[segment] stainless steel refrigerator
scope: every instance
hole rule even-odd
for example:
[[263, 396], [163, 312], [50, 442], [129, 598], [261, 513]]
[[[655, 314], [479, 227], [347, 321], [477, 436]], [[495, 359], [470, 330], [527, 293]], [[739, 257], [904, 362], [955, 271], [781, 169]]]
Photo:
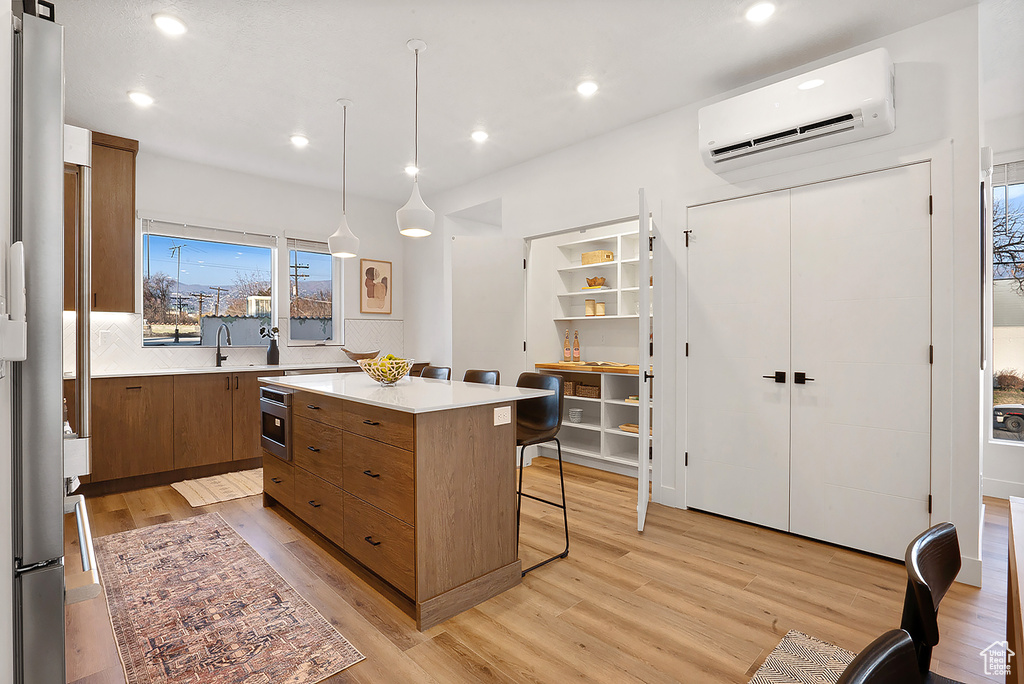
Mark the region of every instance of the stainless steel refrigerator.
[[[20, 684], [65, 684], [64, 646], [65, 569], [64, 564], [64, 518], [66, 511], [79, 509], [79, 539], [83, 550], [82, 563], [96, 577], [87, 525], [82, 497], [68, 497], [62, 393], [63, 286], [64, 258], [63, 176], [65, 159], [64, 122], [63, 28], [52, 20], [52, 6], [48, 6], [50, 19], [34, 16], [36, 2], [23, 2], [24, 8], [16, 7], [13, 29], [13, 142], [12, 243], [23, 242], [25, 323], [27, 343], [23, 361], [11, 363], [13, 450], [13, 485], [15, 681]], [[75, 243], [80, 252], [88, 253], [88, 220]], [[88, 351], [86, 346], [84, 375], [79, 371], [88, 410]], [[88, 331], [88, 308], [77, 320]], [[16, 297], [20, 288], [12, 280], [9, 296]], [[79, 271], [88, 278], [88, 259]], [[68, 452], [84, 453], [73, 446]], [[12, 263], [12, 275], [20, 269]]]

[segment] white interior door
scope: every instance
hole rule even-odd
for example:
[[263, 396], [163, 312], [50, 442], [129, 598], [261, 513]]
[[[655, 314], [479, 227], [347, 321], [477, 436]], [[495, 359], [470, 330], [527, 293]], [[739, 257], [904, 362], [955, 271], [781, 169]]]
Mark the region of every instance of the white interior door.
[[644, 190], [640, 188], [639, 195], [638, 281], [639, 353], [638, 488], [638, 531], [643, 531], [650, 495], [651, 414], [650, 409], [651, 384], [653, 376], [650, 339], [652, 327], [651, 284], [651, 263], [653, 218], [648, 205]]
[[[688, 253], [687, 461], [686, 494], [687, 506], [785, 530], [789, 528], [790, 386], [790, 288], [789, 191], [782, 191], [688, 209], [689, 248]], [[776, 371], [787, 374], [782, 382], [775, 382]]]
[[452, 379], [461, 380], [467, 369], [499, 370], [502, 385], [514, 385], [526, 365], [525, 338], [525, 272], [524, 265], [525, 243], [521, 238], [512, 238], [496, 230], [493, 234], [455, 236], [451, 244], [452, 272], [453, 371]]
[[[930, 169], [925, 163], [792, 189], [792, 371], [792, 453], [791, 528], [793, 532], [895, 558], [902, 558], [908, 542], [929, 525], [931, 368], [928, 354], [931, 342]], [[807, 383], [799, 384], [799, 372], [807, 375]]]

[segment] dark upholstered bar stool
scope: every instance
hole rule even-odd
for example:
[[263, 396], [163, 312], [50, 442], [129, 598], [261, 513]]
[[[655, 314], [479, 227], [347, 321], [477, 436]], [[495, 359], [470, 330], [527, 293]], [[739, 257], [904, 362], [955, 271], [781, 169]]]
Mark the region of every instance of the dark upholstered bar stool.
[[[526, 497], [563, 510], [563, 518], [565, 533], [565, 548], [562, 552], [524, 570], [523, 575], [554, 560], [567, 557], [569, 550], [569, 536], [561, 446], [556, 436], [561, 426], [563, 410], [563, 377], [556, 375], [550, 375], [524, 371], [519, 377], [516, 387], [552, 390], [555, 394], [550, 396], [521, 400], [517, 405], [516, 443], [520, 448], [518, 497], [517, 502], [517, 551], [521, 514], [522, 497]], [[523, 493], [523, 467], [525, 447], [553, 441], [557, 448], [561, 489], [561, 504], [556, 502]]]
[[866, 646], [846, 668], [840, 677], [837, 684], [918, 684], [924, 682], [918, 670], [916, 654], [913, 641], [908, 633], [900, 628], [885, 633]]
[[493, 385], [500, 385], [500, 373], [496, 370], [476, 370], [472, 369], [466, 371], [464, 377], [464, 382], [468, 382]]
[[948, 522], [933, 526], [914, 539], [908, 546], [905, 557], [908, 581], [901, 624], [901, 628], [909, 634], [914, 643], [921, 680], [931, 682], [948, 682], [953, 681], [929, 672], [932, 649], [939, 641], [937, 616], [939, 604], [961, 568], [961, 555], [955, 526]]
[[424, 378], [429, 378], [443, 380], [450, 380], [451, 374], [451, 367], [439, 367], [428, 365], [422, 369], [420, 376]]

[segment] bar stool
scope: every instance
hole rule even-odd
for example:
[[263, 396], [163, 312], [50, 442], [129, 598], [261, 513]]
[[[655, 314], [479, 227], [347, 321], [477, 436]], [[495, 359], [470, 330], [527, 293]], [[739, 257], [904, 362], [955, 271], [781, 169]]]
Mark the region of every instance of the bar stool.
[[[558, 375], [550, 375], [524, 371], [519, 377], [516, 387], [552, 390], [554, 395], [518, 401], [517, 408], [516, 443], [520, 448], [519, 471], [519, 484], [517, 492], [517, 553], [520, 527], [522, 498], [526, 497], [563, 510], [563, 518], [565, 534], [565, 549], [560, 553], [530, 567], [522, 571], [523, 575], [554, 560], [567, 557], [569, 550], [569, 534], [561, 446], [556, 436], [561, 426], [563, 410], [563, 378]], [[523, 464], [525, 456], [525, 447], [553, 441], [557, 447], [561, 493], [561, 504], [528, 494], [523, 493]]]
[[886, 632], [876, 639], [857, 655], [840, 676], [837, 684], [917, 684], [923, 681], [917, 667], [917, 659], [913, 641], [908, 633], [900, 628]]
[[428, 365], [423, 368], [419, 377], [443, 380], [450, 380], [451, 372], [451, 367], [439, 367]]
[[952, 681], [930, 672], [932, 649], [940, 641], [937, 617], [940, 602], [954, 581], [961, 567], [961, 557], [956, 528], [952, 523], [944, 522], [933, 526], [911, 541], [906, 551], [905, 560], [908, 577], [901, 626], [910, 636], [914, 644], [921, 676], [929, 682], [947, 682]]
[[493, 385], [500, 385], [500, 372], [496, 370], [475, 370], [471, 369], [466, 371], [464, 377], [464, 382], [468, 382]]

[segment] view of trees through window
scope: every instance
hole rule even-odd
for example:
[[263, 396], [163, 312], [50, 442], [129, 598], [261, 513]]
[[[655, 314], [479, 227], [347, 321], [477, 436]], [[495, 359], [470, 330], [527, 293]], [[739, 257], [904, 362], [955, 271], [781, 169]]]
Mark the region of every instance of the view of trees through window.
[[1010, 171], [1018, 164], [1002, 167], [994, 178], [992, 209], [993, 243], [993, 323], [992, 354], [993, 384], [993, 436], [997, 439], [1024, 441], [1024, 179], [1014, 178]]
[[232, 344], [238, 346], [266, 345], [266, 341], [260, 334], [260, 327], [270, 327], [272, 298], [272, 252], [271, 248], [146, 234], [143, 240], [143, 324], [145, 345], [192, 345], [215, 346], [217, 330], [222, 323], [227, 324], [232, 336]]
[[289, 266], [290, 320], [289, 339], [322, 342], [332, 341], [334, 337], [333, 320], [333, 282], [332, 257], [328, 254], [297, 250], [290, 250]]

